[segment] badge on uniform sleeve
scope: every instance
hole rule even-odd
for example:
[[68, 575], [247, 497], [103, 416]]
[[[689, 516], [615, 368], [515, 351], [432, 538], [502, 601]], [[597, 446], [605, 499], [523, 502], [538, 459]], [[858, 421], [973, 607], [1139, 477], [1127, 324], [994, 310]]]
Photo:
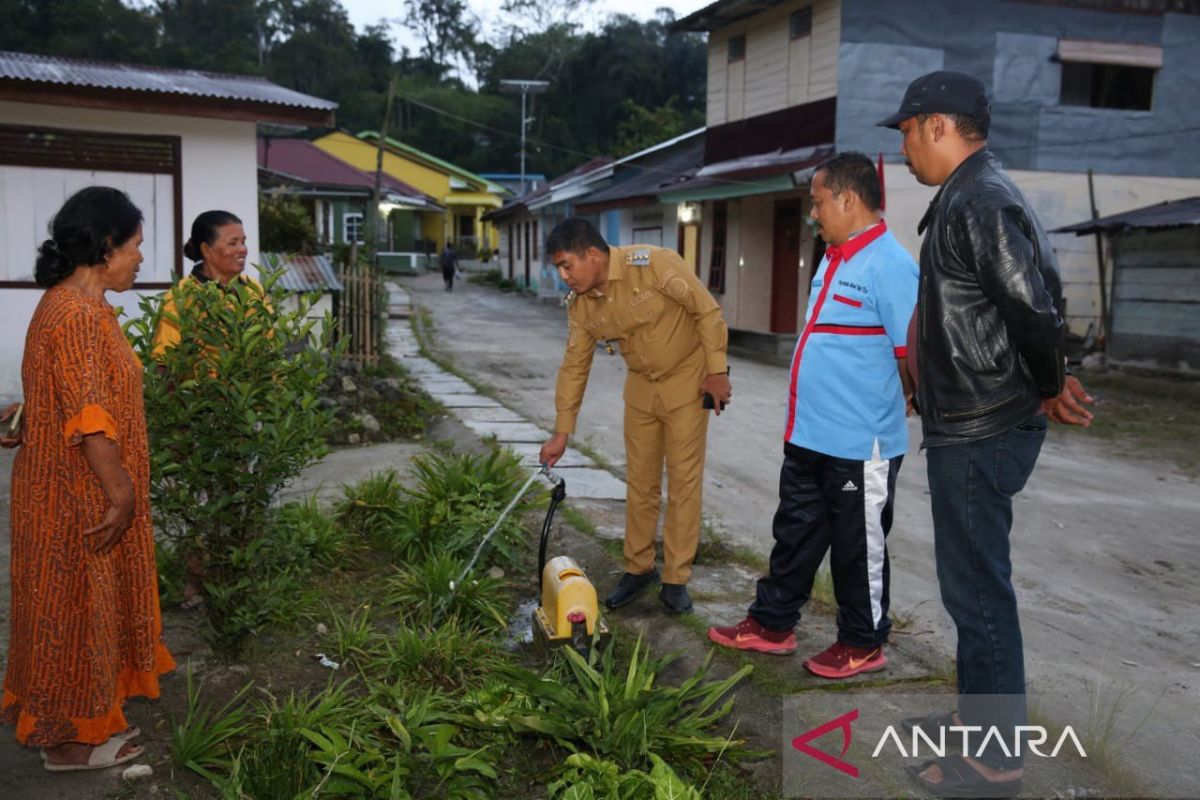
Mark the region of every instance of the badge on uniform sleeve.
[[640, 248], [628, 251], [625, 258], [626, 264], [634, 266], [645, 267], [650, 265], [650, 259], [651, 255], [650, 250]]

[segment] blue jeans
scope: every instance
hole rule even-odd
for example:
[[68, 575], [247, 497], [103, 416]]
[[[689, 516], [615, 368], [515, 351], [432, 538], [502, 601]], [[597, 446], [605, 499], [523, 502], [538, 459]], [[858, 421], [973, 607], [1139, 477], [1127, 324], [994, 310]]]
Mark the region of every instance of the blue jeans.
[[[934, 526], [936, 567], [943, 604], [957, 627], [957, 672], [960, 716], [965, 725], [998, 726], [1012, 750], [1014, 726], [1027, 724], [1023, 648], [1016, 599], [1011, 579], [1010, 534], [1012, 523], [1012, 498], [1024, 487], [1034, 467], [1047, 432], [1047, 419], [1039, 415], [1001, 434], [972, 442], [928, 448], [927, 463]], [[1020, 767], [1022, 759], [992, 746], [979, 759], [989, 766], [1005, 770]], [[990, 696], [972, 699], [973, 694]]]

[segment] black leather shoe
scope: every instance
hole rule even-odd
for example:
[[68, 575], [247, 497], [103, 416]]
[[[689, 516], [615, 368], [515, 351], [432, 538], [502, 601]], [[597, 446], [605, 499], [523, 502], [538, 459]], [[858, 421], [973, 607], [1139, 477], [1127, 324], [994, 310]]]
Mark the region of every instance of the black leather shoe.
[[691, 613], [693, 607], [685, 585], [677, 584], [663, 583], [660, 592], [660, 599], [669, 612], [679, 614]]
[[610, 609], [615, 609], [626, 605], [633, 601], [647, 586], [659, 581], [660, 577], [658, 569], [652, 569], [649, 573], [638, 575], [624, 572], [616, 586], [606, 599], [605, 604]]

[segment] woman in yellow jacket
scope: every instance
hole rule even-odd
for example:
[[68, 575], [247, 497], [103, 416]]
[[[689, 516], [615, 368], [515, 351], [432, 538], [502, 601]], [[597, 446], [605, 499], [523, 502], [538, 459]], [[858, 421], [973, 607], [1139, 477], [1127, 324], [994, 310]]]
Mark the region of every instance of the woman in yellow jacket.
[[183, 278], [164, 298], [163, 314], [157, 328], [153, 352], [156, 357], [180, 341], [181, 335], [177, 320], [176, 298], [184, 293], [188, 284], [216, 282], [224, 287], [237, 279], [261, 291], [259, 284], [244, 274], [248, 250], [242, 221], [235, 215], [227, 211], [213, 210], [201, 213], [193, 223], [190, 237], [184, 247], [184, 256], [194, 262], [191, 273]]

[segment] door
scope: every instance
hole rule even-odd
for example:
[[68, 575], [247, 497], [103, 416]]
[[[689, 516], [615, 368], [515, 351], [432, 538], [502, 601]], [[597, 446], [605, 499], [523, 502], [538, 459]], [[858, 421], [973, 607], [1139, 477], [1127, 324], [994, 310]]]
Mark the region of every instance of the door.
[[530, 271], [531, 261], [530, 250], [531, 244], [530, 227], [530, 223], [526, 222], [523, 226], [524, 246], [524, 287], [528, 288], [530, 284]]
[[776, 201], [775, 207], [773, 234], [770, 329], [772, 333], [788, 334], [797, 332], [797, 324], [800, 277], [800, 255], [801, 231], [803, 223], [803, 204], [801, 199]]

